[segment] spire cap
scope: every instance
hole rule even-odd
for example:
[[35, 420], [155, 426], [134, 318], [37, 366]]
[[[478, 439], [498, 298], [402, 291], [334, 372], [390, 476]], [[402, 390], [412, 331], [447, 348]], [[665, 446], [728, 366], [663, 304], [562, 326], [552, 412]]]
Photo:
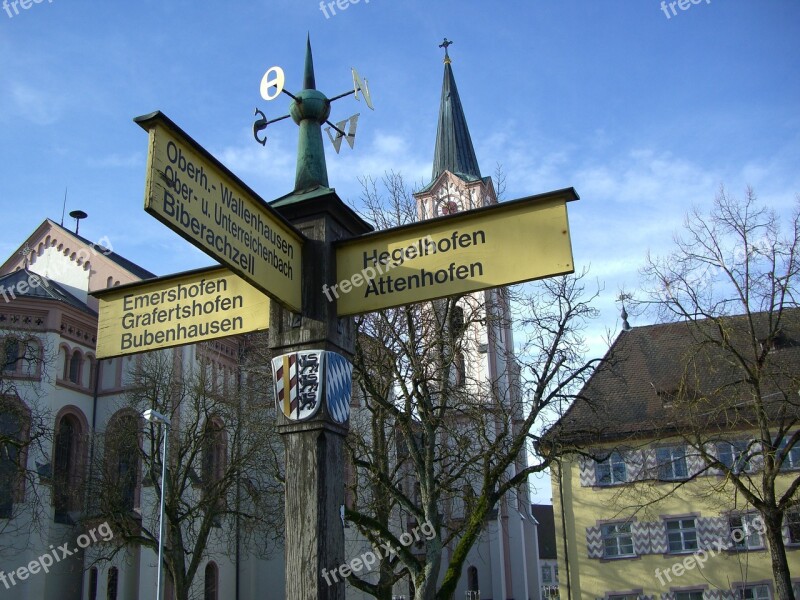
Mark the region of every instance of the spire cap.
[[480, 170], [453, 74], [448, 48], [453, 42], [445, 38], [440, 46], [445, 49], [444, 72], [432, 174], [433, 182], [446, 170], [468, 181], [481, 179]]
[[329, 187], [321, 126], [329, 117], [331, 108], [329, 99], [316, 88], [312, 54], [309, 34], [307, 41], [303, 82], [304, 89], [295, 95], [289, 109], [291, 117], [300, 128], [298, 141], [295, 192], [302, 192], [311, 190], [321, 186]]

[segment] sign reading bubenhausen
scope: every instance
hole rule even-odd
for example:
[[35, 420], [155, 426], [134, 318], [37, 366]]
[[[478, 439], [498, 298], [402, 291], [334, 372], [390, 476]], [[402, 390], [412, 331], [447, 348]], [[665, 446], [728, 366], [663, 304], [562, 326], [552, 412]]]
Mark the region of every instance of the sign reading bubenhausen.
[[301, 279], [302, 237], [252, 190], [161, 112], [135, 119], [150, 135], [145, 196], [145, 210], [189, 241], [280, 303], [297, 312], [301, 310]]
[[343, 316], [371, 311], [573, 272], [574, 268], [567, 216], [566, 202], [579, 199], [573, 188], [557, 191], [481, 208], [350, 239], [337, 244], [336, 255], [338, 285], [323, 290], [330, 301], [336, 298], [338, 315]]
[[226, 268], [214, 267], [117, 287], [93, 293], [100, 300], [97, 348], [97, 358], [105, 358], [205, 341], [225, 336], [267, 329], [269, 325], [269, 298]]

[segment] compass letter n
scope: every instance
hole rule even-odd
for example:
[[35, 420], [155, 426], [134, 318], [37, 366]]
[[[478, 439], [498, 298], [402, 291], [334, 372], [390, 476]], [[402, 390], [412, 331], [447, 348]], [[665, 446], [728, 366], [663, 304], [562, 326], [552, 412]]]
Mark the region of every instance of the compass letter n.
[[[337, 130], [335, 138], [331, 133], [332, 127], [327, 127], [326, 132], [334, 147], [337, 154], [339, 153], [341, 147], [342, 139], [346, 137], [348, 144], [352, 150], [354, 146], [354, 141], [356, 133], [357, 124], [360, 113], [358, 113], [347, 119], [336, 123], [336, 128]], [[346, 136], [342, 135], [341, 131], [344, 131], [345, 124], [349, 124]]]

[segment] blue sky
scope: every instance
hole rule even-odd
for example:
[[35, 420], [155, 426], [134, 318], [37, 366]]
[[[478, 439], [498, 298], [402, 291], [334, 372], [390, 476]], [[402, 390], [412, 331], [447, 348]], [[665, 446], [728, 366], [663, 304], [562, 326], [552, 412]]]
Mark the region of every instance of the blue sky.
[[605, 286], [598, 303], [603, 319], [588, 334], [597, 351], [604, 328], [618, 328], [618, 289], [635, 290], [646, 251], [664, 252], [690, 206], [709, 206], [721, 183], [740, 197], [749, 183], [762, 200], [787, 215], [800, 189], [800, 9], [797, 0], [705, 0], [665, 14], [660, 0], [510, 0], [495, 3], [472, 0], [362, 0], [326, 17], [317, 0], [228, 1], [138, 0], [102, 3], [74, 0], [43, 0], [17, 12], [0, 10], [0, 194], [4, 224], [0, 255], [9, 256], [46, 216], [60, 221], [65, 187], [68, 191], [67, 211], [80, 208], [89, 213], [80, 233], [95, 240], [107, 235], [116, 251], [160, 275], [207, 265], [212, 261], [142, 210], [147, 136], [131, 119], [159, 108], [269, 201], [293, 188], [297, 128], [288, 120], [269, 127], [266, 149], [255, 143], [250, 132], [255, 106], [273, 118], [287, 113], [287, 96], [268, 103], [259, 96], [260, 77], [273, 64], [285, 69], [288, 90], [300, 88], [306, 33], [312, 36], [318, 88], [330, 96], [351, 88], [350, 66], [368, 79], [376, 111], [350, 98], [335, 102], [332, 121], [361, 112], [355, 150], [327, 151], [330, 182], [344, 200], [357, 201], [361, 176], [381, 177], [388, 169], [402, 173], [410, 183], [428, 183], [442, 78], [442, 37], [450, 37], [454, 71], [483, 175], [492, 174], [499, 163], [507, 175], [506, 200], [573, 185], [583, 199], [569, 205], [575, 262]]

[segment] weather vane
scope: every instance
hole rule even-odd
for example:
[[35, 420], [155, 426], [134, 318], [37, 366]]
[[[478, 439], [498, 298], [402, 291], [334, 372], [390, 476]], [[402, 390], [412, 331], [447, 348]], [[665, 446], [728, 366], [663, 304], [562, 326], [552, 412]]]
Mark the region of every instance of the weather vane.
[[449, 40], [445, 37], [443, 40], [442, 44], [439, 45], [440, 48], [444, 48], [445, 52], [445, 62], [450, 62], [450, 59], [448, 51], [448, 47], [454, 43], [454, 42]]
[[[346, 140], [352, 150], [354, 146], [357, 125], [360, 112], [334, 124], [328, 118], [331, 103], [352, 94], [359, 101], [359, 91], [369, 109], [374, 110], [368, 86], [368, 81], [360, 77], [356, 69], [352, 67], [353, 89], [328, 99], [322, 94], [316, 91], [313, 70], [307, 68], [303, 91], [293, 94], [285, 89], [285, 75], [283, 69], [278, 66], [273, 66], [266, 71], [260, 83], [260, 94], [263, 99], [269, 101], [276, 99], [282, 92], [289, 96], [294, 101], [291, 110], [295, 110], [305, 102], [315, 103], [320, 102], [324, 103], [322, 121], [329, 126], [325, 130], [337, 154], [341, 149], [342, 138]], [[253, 135], [256, 141], [263, 146], [267, 143], [267, 136], [259, 137], [259, 135], [267, 126], [290, 117], [295, 118], [291, 113], [274, 119], [267, 119], [263, 111], [256, 107], [254, 114], [259, 117], [253, 124]], [[314, 94], [308, 93], [313, 90]]]

